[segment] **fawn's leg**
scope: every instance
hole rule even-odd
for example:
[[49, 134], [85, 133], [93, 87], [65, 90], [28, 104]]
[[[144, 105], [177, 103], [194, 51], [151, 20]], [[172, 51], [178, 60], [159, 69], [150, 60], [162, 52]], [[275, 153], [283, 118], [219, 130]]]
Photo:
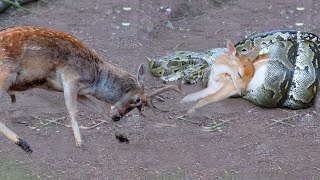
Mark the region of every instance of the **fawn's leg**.
[[186, 102], [195, 101], [199, 99], [203, 98], [209, 95], [218, 91], [223, 85], [224, 84], [218, 81], [214, 81], [210, 80], [208, 82], [208, 87], [204, 89], [197, 92], [196, 92], [189, 94], [183, 98], [180, 102], [182, 103]]
[[207, 96], [198, 102], [196, 105], [189, 109], [187, 113], [192, 113], [196, 110], [209, 104], [213, 102], [215, 102], [220, 101], [236, 94], [237, 93], [232, 81], [226, 81], [226, 82], [222, 87], [221, 89], [220, 89], [216, 92], [208, 96]]
[[79, 103], [80, 103], [90, 109], [98, 113], [105, 119], [108, 121], [109, 125], [113, 132], [116, 138], [121, 142], [129, 142], [128, 138], [124, 136], [124, 135], [120, 133], [118, 129], [112, 120], [105, 112], [105, 110], [100, 103], [101, 102], [97, 102], [98, 100], [93, 99], [85, 95], [78, 95], [77, 99]]
[[195, 101], [199, 99], [203, 98], [210, 95], [211, 94], [215, 93], [224, 86], [225, 81], [227, 76], [229, 81], [230, 77], [225, 75], [226, 74], [218, 74], [218, 75], [213, 72], [212, 73], [210, 68], [210, 70], [207, 70], [207, 74], [208, 78], [207, 83], [207, 88], [204, 89], [197, 92], [196, 92], [189, 94], [183, 98], [180, 102], [182, 103], [186, 102]]
[[77, 147], [81, 147], [82, 143], [79, 127], [77, 121], [77, 97], [79, 88], [77, 84], [77, 81], [74, 74], [66, 72], [65, 72], [61, 75], [64, 92], [64, 96], [67, 109], [69, 116], [69, 117], [75, 138], [76, 144]]
[[[0, 122], [0, 132], [6, 136], [6, 137], [12, 141], [21, 148], [28, 153], [32, 153], [32, 150], [28, 143], [22, 139], [15, 133], [11, 130], [1, 121]], [[12, 68], [8, 67], [1, 67], [0, 70], [0, 99], [7, 93], [7, 89], [8, 90], [16, 75], [10, 72]]]

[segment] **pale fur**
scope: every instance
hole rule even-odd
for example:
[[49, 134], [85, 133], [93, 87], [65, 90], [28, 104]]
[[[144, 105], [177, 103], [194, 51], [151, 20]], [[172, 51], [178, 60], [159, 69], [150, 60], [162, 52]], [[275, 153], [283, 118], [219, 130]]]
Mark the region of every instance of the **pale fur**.
[[255, 71], [255, 73], [253, 77], [249, 83], [248, 84], [247, 91], [249, 91], [261, 86], [265, 81], [265, 76], [267, 72], [268, 60], [269, 59], [265, 59], [260, 61], [259, 61], [256, 63], [254, 63]]
[[231, 96], [239, 95], [241, 96], [243, 92], [247, 90], [247, 86], [254, 75], [254, 68], [253, 61], [258, 57], [260, 48], [254, 48], [245, 55], [237, 55], [236, 50], [232, 43], [229, 41], [227, 41], [227, 47], [228, 51], [226, 55], [222, 55], [218, 57], [214, 63], [211, 68], [210, 73], [208, 80], [208, 84], [207, 88], [197, 92], [188, 95], [184, 97], [181, 101], [182, 103], [186, 102], [195, 101], [199, 99], [203, 98], [203, 100], [199, 101], [196, 105], [188, 110], [188, 113], [192, 113], [197, 109], [206, 105], [210, 103], [222, 100], [227, 98]]

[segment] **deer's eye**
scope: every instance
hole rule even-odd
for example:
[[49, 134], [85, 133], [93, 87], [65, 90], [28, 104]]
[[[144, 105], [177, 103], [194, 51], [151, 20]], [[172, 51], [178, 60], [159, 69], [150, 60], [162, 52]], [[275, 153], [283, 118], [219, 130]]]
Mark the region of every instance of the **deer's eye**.
[[239, 70], [238, 72], [238, 76], [241, 78], [243, 78], [243, 77], [240, 72]]
[[135, 104], [139, 104], [141, 100], [140, 97], [137, 97], [136, 101], [135, 99]]

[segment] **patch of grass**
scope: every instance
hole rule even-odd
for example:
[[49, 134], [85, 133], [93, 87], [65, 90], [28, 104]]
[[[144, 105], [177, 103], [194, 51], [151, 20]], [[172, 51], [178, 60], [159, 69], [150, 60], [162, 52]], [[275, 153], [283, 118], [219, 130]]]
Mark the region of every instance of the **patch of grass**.
[[228, 119], [222, 120], [224, 119], [217, 119], [217, 120], [210, 117], [207, 117], [212, 120], [212, 122], [209, 126], [203, 127], [203, 131], [214, 132], [216, 131], [221, 132], [224, 130], [224, 125], [227, 124], [232, 123], [230, 122], [241, 117], [243, 116], [238, 116], [240, 117], [236, 117]]
[[17, 0], [13, 1], [9, 0], [0, 0], [1, 1], [5, 3], [9, 4], [14, 7], [19, 11], [26, 13], [33, 13], [31, 11], [21, 6], [19, 2]]
[[219, 131], [217, 132], [222, 132], [223, 130], [223, 125], [224, 123], [216, 121], [213, 120], [213, 121], [209, 126], [203, 127], [203, 131], [214, 132]]
[[35, 180], [39, 179], [37, 176], [33, 175], [31, 171], [17, 163], [15, 163], [11, 161], [5, 159], [1, 159], [0, 162], [0, 180]]

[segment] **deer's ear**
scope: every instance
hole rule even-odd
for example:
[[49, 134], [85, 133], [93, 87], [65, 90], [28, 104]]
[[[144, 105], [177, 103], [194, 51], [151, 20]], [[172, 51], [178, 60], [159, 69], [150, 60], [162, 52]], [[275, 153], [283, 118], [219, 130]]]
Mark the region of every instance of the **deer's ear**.
[[260, 47], [254, 47], [253, 49], [248, 52], [247, 57], [252, 61], [254, 61], [259, 55], [259, 53], [261, 49]]
[[143, 85], [144, 78], [146, 73], [146, 68], [144, 64], [140, 64], [137, 75], [137, 80], [138, 86], [142, 87]]
[[251, 61], [253, 61], [259, 57], [259, 55], [261, 48], [257, 46], [254, 47], [250, 50], [249, 51], [241, 52], [239, 55], [246, 57]]
[[227, 46], [227, 50], [228, 52], [227, 51], [228, 56], [234, 57], [236, 54], [236, 49], [232, 42], [228, 39], [227, 40], [227, 44], [226, 42]]

